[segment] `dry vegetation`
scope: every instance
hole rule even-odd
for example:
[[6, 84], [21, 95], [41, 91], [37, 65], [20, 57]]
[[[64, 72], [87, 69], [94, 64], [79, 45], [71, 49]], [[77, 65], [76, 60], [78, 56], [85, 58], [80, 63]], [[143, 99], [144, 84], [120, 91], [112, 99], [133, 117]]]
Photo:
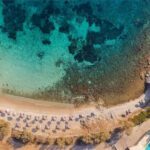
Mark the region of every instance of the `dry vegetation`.
[[29, 132], [25, 131], [21, 131], [13, 130], [11, 136], [13, 138], [24, 144], [26, 144], [30, 142], [34, 142], [34, 136]]
[[3, 140], [4, 137], [8, 135], [9, 131], [9, 126], [8, 122], [4, 121], [5, 120], [0, 120], [0, 140]]
[[[83, 122], [81, 126], [83, 130], [84, 131], [82, 136], [76, 137], [62, 137], [54, 138], [49, 135], [50, 136], [46, 137], [34, 135], [31, 133], [25, 130], [24, 131], [12, 130], [10, 138], [12, 140], [14, 139], [24, 144], [32, 143], [37, 145], [41, 144], [48, 145], [56, 145], [60, 147], [64, 147], [69, 145], [73, 145], [75, 142], [79, 144], [99, 144], [108, 140], [109, 138], [110, 140], [111, 135], [115, 130], [117, 127], [121, 128], [121, 132], [125, 130], [126, 134], [130, 134], [131, 132], [132, 127], [133, 127], [142, 123], [146, 120], [150, 118], [150, 106], [143, 111], [131, 117], [126, 120], [118, 122], [120, 123], [113, 121], [109, 122], [105, 120], [101, 120], [97, 119], [96, 121]], [[6, 121], [2, 120], [0, 120], [0, 140], [2, 140], [5, 138], [3, 137], [8, 137], [8, 134], [10, 130], [9, 125]]]
[[78, 138], [78, 143], [85, 144], [99, 144], [103, 142], [104, 142], [110, 138], [112, 132], [117, 125], [118, 127], [118, 123], [112, 120], [111, 122], [110, 119], [108, 123], [108, 121], [103, 119], [98, 119], [97, 117], [96, 121], [91, 121], [84, 123], [82, 123], [82, 128], [84, 131], [84, 135]]
[[62, 147], [73, 144], [75, 138], [73, 137], [67, 137], [53, 138], [49, 136], [50, 137], [44, 137], [39, 135], [37, 136], [38, 135], [33, 135], [33, 134], [27, 131], [23, 131], [13, 130], [11, 136], [11, 138], [16, 140], [22, 143], [22, 144], [26, 144], [31, 143], [39, 145], [39, 144], [50, 145], [56, 145], [60, 147]]
[[[34, 135], [31, 133], [25, 130], [24, 131], [12, 130], [10, 136], [7, 141], [10, 145], [12, 140], [16, 140], [23, 144], [27, 144], [32, 143], [37, 145], [41, 144], [48, 145], [56, 145], [60, 147], [63, 147], [74, 144], [75, 142], [79, 142], [83, 144], [98, 144], [107, 140], [110, 136], [109, 130], [106, 130], [110, 127], [106, 127], [106, 122], [100, 123], [100, 121], [96, 121], [98, 122], [91, 122], [86, 124], [82, 124], [82, 128], [83, 128], [85, 132], [84, 132], [85, 134], [79, 137], [62, 137], [54, 138], [50, 136], [46, 137]], [[0, 120], [0, 130], [1, 140], [6, 136], [8, 135], [9, 127], [8, 123], [2, 120]], [[105, 129], [104, 127], [105, 125]]]

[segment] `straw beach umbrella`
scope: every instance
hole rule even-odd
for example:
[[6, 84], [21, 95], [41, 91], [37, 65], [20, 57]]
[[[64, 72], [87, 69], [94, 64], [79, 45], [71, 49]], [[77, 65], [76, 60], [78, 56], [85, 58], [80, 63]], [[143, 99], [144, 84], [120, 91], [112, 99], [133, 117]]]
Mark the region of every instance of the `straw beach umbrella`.
[[20, 128], [20, 124], [18, 123], [16, 123], [15, 126], [15, 128]]
[[32, 126], [28, 123], [26, 123], [26, 127], [30, 127]]
[[39, 130], [40, 129], [39, 125], [36, 125], [36, 129]]
[[73, 121], [73, 116], [69, 116], [69, 120], [68, 118], [69, 121]]
[[51, 128], [47, 125], [45, 125], [45, 129], [48, 130]]

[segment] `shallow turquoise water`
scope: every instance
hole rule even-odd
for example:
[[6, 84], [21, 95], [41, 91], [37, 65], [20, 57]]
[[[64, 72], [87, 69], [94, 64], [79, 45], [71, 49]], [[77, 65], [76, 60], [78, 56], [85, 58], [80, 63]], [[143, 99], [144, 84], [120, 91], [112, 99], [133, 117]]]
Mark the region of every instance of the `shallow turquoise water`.
[[145, 150], [150, 150], [150, 144], [148, 144]]
[[91, 1], [85, 0], [77, 1], [79, 0], [60, 0], [62, 1], [54, 0], [0, 0], [0, 86], [1, 90], [10, 93], [16, 93], [20, 95], [40, 95], [64, 97], [66, 99], [70, 99], [71, 95], [79, 96], [94, 95], [93, 91], [97, 90], [99, 94], [104, 89], [113, 93], [113, 89], [121, 85], [120, 76], [123, 80], [124, 76], [133, 71], [133, 68], [137, 62], [128, 56], [135, 55], [139, 53], [137, 49], [132, 48], [135, 41], [135, 37], [139, 34], [150, 19], [150, 2], [147, 0], [143, 1], [139, 0], [95, 0]]

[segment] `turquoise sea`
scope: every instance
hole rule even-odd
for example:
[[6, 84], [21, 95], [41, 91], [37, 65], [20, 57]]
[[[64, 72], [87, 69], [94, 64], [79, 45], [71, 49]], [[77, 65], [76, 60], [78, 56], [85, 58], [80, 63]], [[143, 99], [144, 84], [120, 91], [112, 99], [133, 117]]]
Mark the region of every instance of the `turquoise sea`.
[[145, 150], [150, 150], [150, 144], [148, 144]]
[[60, 100], [69, 102], [73, 102], [77, 100], [84, 101], [91, 99], [96, 100], [109, 93], [112, 95], [121, 94], [131, 81], [127, 78], [135, 78], [135, 70], [138, 60], [150, 53], [142, 44], [144, 39], [140, 36], [144, 34], [146, 29], [149, 29], [150, 13], [150, 0], [74, 0], [0, 0], [0, 88], [2, 92], [37, 98], [41, 98], [51, 100]]

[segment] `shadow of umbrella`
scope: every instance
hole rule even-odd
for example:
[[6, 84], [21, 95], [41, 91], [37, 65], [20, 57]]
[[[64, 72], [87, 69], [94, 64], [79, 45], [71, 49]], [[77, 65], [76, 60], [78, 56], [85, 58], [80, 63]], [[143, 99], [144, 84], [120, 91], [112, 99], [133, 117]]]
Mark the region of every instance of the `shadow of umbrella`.
[[144, 96], [145, 104], [147, 104], [150, 100], [150, 83], [145, 83], [145, 90], [144, 88], [145, 98]]
[[12, 145], [14, 149], [16, 149], [20, 148], [24, 146], [25, 145], [16, 139], [12, 139], [11, 142]]
[[77, 145], [75, 144], [72, 149], [73, 150], [94, 150], [96, 145], [89, 145], [91, 144], [85, 145]]

